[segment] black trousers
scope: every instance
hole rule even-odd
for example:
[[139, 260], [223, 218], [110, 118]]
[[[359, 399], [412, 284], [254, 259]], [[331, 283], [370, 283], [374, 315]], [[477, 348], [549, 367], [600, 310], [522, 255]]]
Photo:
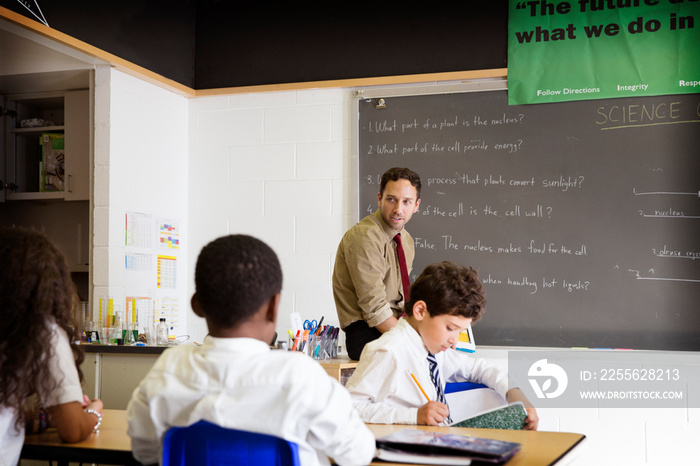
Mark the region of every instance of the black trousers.
[[377, 339], [381, 336], [381, 332], [375, 328], [370, 326], [363, 320], [352, 323], [344, 329], [346, 336], [346, 347], [350, 359], [355, 360], [359, 360], [362, 352], [366, 344]]

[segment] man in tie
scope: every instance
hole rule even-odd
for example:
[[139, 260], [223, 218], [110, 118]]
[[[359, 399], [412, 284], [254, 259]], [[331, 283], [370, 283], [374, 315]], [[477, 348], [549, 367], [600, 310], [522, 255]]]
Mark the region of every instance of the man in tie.
[[346, 348], [351, 359], [358, 360], [365, 344], [376, 339], [397, 324], [397, 319], [402, 315], [410, 284], [409, 277], [415, 252], [413, 239], [404, 228], [420, 205], [421, 180], [418, 174], [407, 168], [394, 167], [388, 170], [381, 177], [377, 210], [363, 219], [346, 232], [338, 247], [333, 274], [333, 290], [339, 322], [346, 335]]

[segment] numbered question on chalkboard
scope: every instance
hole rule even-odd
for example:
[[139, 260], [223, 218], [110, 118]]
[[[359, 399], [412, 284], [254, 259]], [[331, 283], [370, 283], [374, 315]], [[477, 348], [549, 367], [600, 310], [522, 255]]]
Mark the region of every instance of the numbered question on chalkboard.
[[411, 276], [415, 279], [427, 264], [448, 259], [477, 269], [487, 292], [487, 314], [474, 330], [480, 344], [550, 346], [592, 346], [700, 350], [700, 238], [700, 95], [645, 97], [508, 107], [506, 90], [389, 97], [379, 107], [374, 97], [358, 101], [359, 217], [376, 210], [381, 173], [394, 166], [407, 166], [422, 175], [421, 207], [406, 227], [415, 240], [416, 256]]

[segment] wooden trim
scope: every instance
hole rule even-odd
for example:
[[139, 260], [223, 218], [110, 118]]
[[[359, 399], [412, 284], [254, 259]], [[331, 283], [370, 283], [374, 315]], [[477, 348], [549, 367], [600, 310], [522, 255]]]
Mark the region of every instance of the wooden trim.
[[16, 25], [94, 58], [104, 61], [116, 69], [153, 84], [186, 97], [215, 96], [224, 95], [329, 88], [361, 87], [451, 81], [468, 80], [484, 78], [499, 78], [507, 76], [507, 68], [420, 74], [346, 79], [276, 84], [232, 87], [196, 90], [186, 86], [82, 41], [48, 27], [41, 23], [0, 6], [0, 17]]
[[39, 22], [33, 20], [0, 6], [0, 16], [9, 22], [44, 37], [89, 56], [106, 62], [116, 69], [186, 97], [195, 97], [195, 90], [174, 81], [103, 50], [46, 26]]
[[392, 76], [333, 80], [308, 82], [276, 84], [196, 90], [195, 97], [206, 96], [226, 95], [246, 93], [268, 92], [298, 90], [322, 88], [359, 87], [435, 82], [469, 80], [487, 78], [507, 78], [507, 68], [496, 69], [450, 72]]

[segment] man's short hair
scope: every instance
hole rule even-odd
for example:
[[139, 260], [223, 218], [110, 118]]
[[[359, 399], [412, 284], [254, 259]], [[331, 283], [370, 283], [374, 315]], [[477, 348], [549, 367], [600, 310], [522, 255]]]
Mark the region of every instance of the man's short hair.
[[382, 176], [380, 182], [380, 195], [382, 195], [386, 186], [389, 181], [397, 181], [400, 179], [406, 179], [414, 186], [417, 192], [417, 199], [420, 199], [420, 195], [422, 183], [419, 175], [415, 172], [408, 168], [395, 167], [386, 171]]
[[428, 265], [410, 287], [409, 299], [404, 308], [407, 315], [412, 315], [413, 307], [415, 303], [422, 300], [426, 303], [429, 314], [433, 316], [446, 314], [472, 318], [474, 323], [482, 316], [486, 302], [484, 290], [477, 273], [473, 268], [461, 266], [448, 261]]
[[247, 320], [266, 302], [273, 296], [281, 291], [282, 283], [282, 271], [277, 255], [269, 246], [260, 240], [246, 235], [230, 235], [216, 239], [205, 246], [199, 254], [195, 271], [195, 282], [197, 299], [209, 323], [222, 328], [232, 328]]

